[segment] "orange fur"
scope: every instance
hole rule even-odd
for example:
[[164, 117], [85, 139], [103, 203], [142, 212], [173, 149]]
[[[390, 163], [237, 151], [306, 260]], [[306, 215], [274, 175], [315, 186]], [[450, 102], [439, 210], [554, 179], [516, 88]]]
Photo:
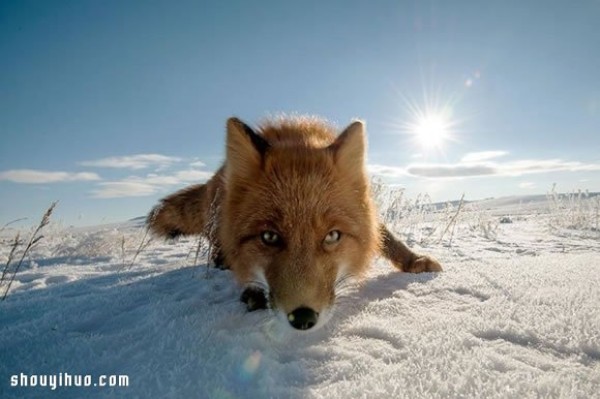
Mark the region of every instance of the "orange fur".
[[[161, 236], [203, 234], [209, 239], [242, 284], [250, 284], [263, 277], [268, 285], [270, 305], [288, 314], [301, 306], [313, 309], [318, 313], [332, 305], [335, 299], [335, 283], [342, 276], [362, 277], [375, 254], [380, 252], [401, 270], [410, 272], [441, 271], [439, 263], [429, 257], [416, 255], [377, 221], [365, 166], [366, 141], [363, 122], [354, 122], [338, 136], [331, 126], [317, 119], [299, 117], [268, 121], [255, 132], [236, 118], [227, 121], [226, 159], [224, 165], [206, 184], [189, 187], [165, 198], [149, 215], [148, 222], [152, 231]], [[275, 232], [281, 240], [277, 245], [268, 245], [261, 238], [264, 232]], [[332, 230], [341, 232], [339, 241], [326, 244], [325, 239]]]

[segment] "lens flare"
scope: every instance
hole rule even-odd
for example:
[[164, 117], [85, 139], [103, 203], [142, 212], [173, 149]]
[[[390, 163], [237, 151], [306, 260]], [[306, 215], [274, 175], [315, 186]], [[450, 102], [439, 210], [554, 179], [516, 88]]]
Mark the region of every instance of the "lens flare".
[[248, 381], [252, 379], [255, 375], [259, 368], [261, 361], [262, 356], [260, 352], [256, 351], [247, 357], [241, 366], [240, 371], [240, 377], [242, 381]]

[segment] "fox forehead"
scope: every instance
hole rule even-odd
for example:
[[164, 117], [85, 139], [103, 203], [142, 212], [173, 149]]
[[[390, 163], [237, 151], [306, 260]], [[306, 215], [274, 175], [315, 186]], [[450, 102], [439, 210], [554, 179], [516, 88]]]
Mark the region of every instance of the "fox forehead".
[[[264, 156], [264, 161], [262, 165], [263, 174], [273, 179], [308, 177], [316, 183], [325, 184], [333, 179], [336, 171], [334, 156], [333, 152], [327, 148], [315, 148], [300, 146], [295, 146], [279, 147], [275, 146], [268, 152]], [[309, 184], [310, 180], [304, 183]]]
[[306, 226], [341, 223], [345, 224], [352, 223], [352, 219], [361, 216], [360, 205], [364, 193], [345, 179], [345, 171], [337, 169], [326, 149], [307, 151], [293, 151], [289, 149], [279, 149], [265, 155], [264, 168], [255, 175], [255, 180], [251, 187], [245, 187], [246, 192], [240, 204], [244, 203], [255, 210], [249, 215], [254, 219], [264, 219], [280, 224], [301, 224]]
[[338, 229], [353, 234], [358, 234], [361, 215], [353, 211], [352, 206], [353, 201], [341, 200], [331, 193], [320, 190], [301, 191], [294, 193], [293, 189], [270, 193], [266, 198], [257, 193], [248, 195], [243, 203], [238, 204], [240, 233], [255, 234], [267, 230], [273, 230], [283, 234], [303, 236], [326, 233], [332, 229]]

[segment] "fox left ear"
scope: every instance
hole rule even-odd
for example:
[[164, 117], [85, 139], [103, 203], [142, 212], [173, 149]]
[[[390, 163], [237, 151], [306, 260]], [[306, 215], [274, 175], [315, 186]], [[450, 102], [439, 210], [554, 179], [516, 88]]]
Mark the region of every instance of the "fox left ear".
[[329, 146], [329, 149], [333, 151], [336, 164], [345, 170], [358, 170], [363, 171], [364, 169], [366, 145], [365, 130], [365, 124], [361, 121], [354, 121], [338, 136], [334, 143]]
[[227, 166], [226, 175], [231, 176], [232, 174], [241, 175], [245, 175], [259, 169], [261, 165], [263, 157], [271, 145], [250, 127], [237, 118], [233, 117], [227, 121], [227, 129], [226, 152]]

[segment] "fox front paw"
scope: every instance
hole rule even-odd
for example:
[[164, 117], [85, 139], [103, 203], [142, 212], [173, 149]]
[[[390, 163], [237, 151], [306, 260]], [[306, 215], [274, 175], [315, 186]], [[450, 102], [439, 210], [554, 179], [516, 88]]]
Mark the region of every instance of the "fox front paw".
[[435, 259], [428, 256], [424, 255], [414, 257], [409, 265], [402, 270], [405, 272], [413, 273], [432, 272], [440, 272], [443, 270], [439, 262]]
[[256, 310], [267, 309], [268, 307], [268, 300], [263, 290], [259, 288], [253, 287], [246, 287], [242, 294], [240, 298], [241, 301], [246, 304], [247, 310], [248, 312], [252, 312]]

